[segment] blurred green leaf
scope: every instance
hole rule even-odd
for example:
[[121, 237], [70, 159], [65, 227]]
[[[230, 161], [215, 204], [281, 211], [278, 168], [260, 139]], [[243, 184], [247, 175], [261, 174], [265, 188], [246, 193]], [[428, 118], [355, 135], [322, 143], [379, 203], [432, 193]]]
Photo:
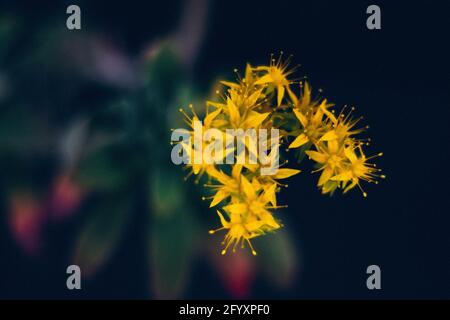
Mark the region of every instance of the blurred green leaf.
[[288, 233], [285, 229], [283, 229], [275, 233], [267, 235], [258, 239], [257, 245], [258, 249], [258, 258], [263, 269], [263, 273], [276, 285], [283, 288], [288, 288], [293, 281], [298, 270], [298, 262], [294, 246]]
[[152, 192], [152, 211], [149, 244], [149, 258], [152, 274], [152, 288], [154, 295], [158, 298], [169, 299], [179, 297], [185, 287], [187, 280], [187, 276], [190, 270], [191, 258], [194, 253], [195, 239], [195, 223], [194, 216], [183, 200], [183, 193], [180, 187], [181, 181], [170, 175], [170, 171], [159, 171], [157, 176], [165, 178], [154, 178]]
[[143, 96], [140, 105], [144, 107], [142, 111], [155, 131], [160, 136], [166, 135], [167, 131], [167, 121], [168, 111], [171, 112], [171, 106], [177, 99], [177, 95], [184, 90], [181, 89], [185, 82], [184, 77], [185, 73], [181, 66], [176, 55], [170, 46], [166, 45], [158, 49], [147, 63], [144, 76]]
[[97, 148], [90, 152], [80, 163], [75, 176], [76, 181], [83, 187], [90, 189], [106, 191], [118, 190], [124, 187], [129, 183], [131, 172], [130, 163], [127, 159], [130, 155], [119, 144], [111, 144]]
[[180, 62], [173, 49], [170, 46], [166, 45], [161, 47], [149, 61], [146, 67], [145, 80], [145, 84], [148, 88], [150, 93], [157, 93], [164, 99], [169, 98], [173, 93], [177, 91], [176, 88], [184, 81], [184, 71]]
[[77, 240], [73, 259], [74, 263], [80, 267], [84, 275], [90, 276], [95, 272], [105, 263], [112, 254], [124, 231], [130, 214], [129, 204], [127, 199], [114, 200], [108, 199], [94, 207], [89, 219], [82, 230]]
[[183, 191], [183, 186], [184, 180], [178, 175], [173, 173], [169, 170], [160, 169], [155, 171], [150, 182], [150, 187], [151, 193], [150, 198], [151, 202], [150, 204], [155, 214], [162, 215], [168, 215], [176, 213], [182, 206], [185, 201]]

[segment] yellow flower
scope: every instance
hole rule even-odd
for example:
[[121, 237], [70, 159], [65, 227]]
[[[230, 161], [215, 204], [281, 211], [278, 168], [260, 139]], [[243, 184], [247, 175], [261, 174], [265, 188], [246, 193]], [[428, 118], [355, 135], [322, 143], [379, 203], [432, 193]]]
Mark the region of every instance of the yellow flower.
[[[193, 116], [189, 116], [183, 109], [178, 110], [184, 115], [186, 122], [192, 130], [186, 130], [191, 137], [190, 142], [192, 143], [180, 142], [187, 156], [190, 160], [186, 167], [191, 169], [191, 171], [186, 178], [187, 178], [193, 174], [198, 176], [197, 180], [202, 176], [206, 169], [212, 166], [213, 160], [207, 156], [213, 156], [203, 153], [203, 152], [209, 144], [201, 137], [195, 137], [194, 131], [196, 125], [200, 126], [200, 120], [193, 107], [190, 103], [189, 108]], [[221, 113], [222, 109], [218, 108], [215, 111], [207, 113], [201, 125], [200, 132], [204, 132], [210, 128], [215, 118]], [[201, 163], [196, 163], [195, 158], [195, 153], [197, 152], [201, 153]], [[230, 150], [226, 149], [222, 157], [225, 157]], [[224, 133], [222, 137], [222, 141], [226, 141], [226, 134]]]
[[223, 208], [230, 215], [230, 221], [228, 222], [219, 211], [217, 212], [221, 220], [222, 227], [218, 229], [210, 231], [211, 234], [223, 229], [229, 229], [224, 241], [225, 247], [222, 251], [222, 254], [225, 254], [229, 246], [234, 243], [233, 252], [239, 242], [247, 241], [254, 255], [256, 255], [256, 252], [251, 244], [250, 239], [281, 227], [268, 209], [271, 208], [276, 208], [276, 184], [266, 187], [263, 191], [258, 193], [254, 185], [243, 175], [241, 175], [241, 191], [240, 196], [234, 198], [233, 202]]
[[248, 108], [241, 111], [233, 101], [230, 97], [228, 97], [225, 109], [229, 115], [229, 122], [231, 128], [239, 128], [245, 130], [251, 128], [255, 128], [259, 127], [264, 120], [268, 117], [269, 113], [259, 113]]
[[263, 187], [263, 192], [258, 192], [258, 191], [254, 184], [250, 183], [246, 177], [242, 175], [241, 180], [241, 186], [243, 202], [232, 204], [226, 207], [232, 212], [237, 212], [246, 215], [254, 215], [265, 222], [268, 228], [276, 229], [281, 226], [277, 223], [268, 209], [276, 207], [276, 184], [267, 185]]
[[225, 98], [225, 103], [223, 103], [208, 101], [208, 105], [215, 106], [224, 112], [226, 116], [221, 122], [224, 128], [228, 128], [241, 129], [245, 130], [251, 128], [258, 128], [269, 115], [271, 112], [260, 113], [253, 110], [259, 106], [259, 102], [262, 98], [261, 90], [255, 91], [247, 98], [241, 89], [230, 88], [229, 93]]
[[239, 193], [240, 189], [240, 184], [242, 165], [235, 165], [232, 170], [232, 175], [230, 176], [218, 170], [213, 166], [208, 167], [207, 170], [208, 175], [218, 181], [220, 184], [216, 185], [212, 184], [206, 184], [204, 185], [211, 188], [215, 191], [215, 195], [211, 197], [212, 201], [209, 207], [213, 207], [221, 202], [231, 196]]
[[221, 252], [222, 256], [225, 254], [230, 245], [234, 244], [233, 249], [234, 253], [236, 246], [240, 243], [242, 248], [245, 240], [247, 242], [250, 248], [253, 255], [257, 254], [252, 245], [250, 239], [259, 235], [258, 231], [261, 227], [263, 223], [262, 221], [258, 221], [255, 219], [245, 219], [240, 215], [235, 213], [230, 215], [230, 221], [227, 221], [221, 213], [217, 209], [217, 214], [219, 215], [222, 227], [215, 230], [210, 230], [209, 233], [213, 234], [219, 230], [228, 229], [228, 233], [227, 233], [223, 242], [225, 248]]
[[[374, 164], [369, 163], [362, 150], [364, 140], [357, 137], [364, 129], [355, 128], [360, 119], [352, 119], [351, 112], [344, 114], [345, 107], [339, 115], [335, 116], [332, 104], [322, 97], [312, 97], [311, 85], [307, 82], [300, 82], [300, 92], [294, 92], [291, 87], [295, 82], [289, 79], [295, 68], [288, 68], [289, 59], [283, 62], [281, 55], [277, 61], [272, 56], [269, 65], [253, 67], [247, 63], [243, 79], [237, 72], [237, 81], [219, 81], [224, 87], [216, 92], [218, 97], [206, 102], [206, 113], [201, 128], [202, 132], [212, 128], [219, 131], [220, 141], [225, 148], [224, 158], [236, 160], [234, 164], [212, 161], [223, 154], [216, 155], [215, 149], [209, 148], [210, 154], [202, 153], [202, 163], [186, 165], [199, 180], [204, 173], [207, 177], [204, 186], [211, 189], [210, 207], [220, 207], [217, 211], [222, 226], [218, 229], [209, 231], [212, 234], [219, 230], [227, 230], [223, 245], [222, 255], [232, 246], [234, 251], [239, 244], [243, 247], [245, 242], [249, 244], [252, 254], [256, 255], [250, 239], [278, 229], [283, 225], [274, 217], [274, 210], [282, 207], [277, 204], [277, 193], [287, 186], [279, 181], [296, 175], [301, 171], [294, 168], [279, 168], [288, 162], [280, 163], [279, 147], [286, 138], [295, 137], [287, 148], [292, 149], [304, 147], [298, 150], [299, 156], [308, 155], [310, 159], [316, 162], [317, 172], [321, 172], [317, 185], [324, 194], [331, 194], [337, 189], [343, 189], [344, 194], [360, 184], [361, 180], [378, 183], [374, 180], [378, 177], [384, 178]], [[202, 139], [200, 144], [195, 140], [200, 138], [195, 134], [199, 119], [191, 104], [192, 117], [185, 114], [185, 121], [191, 129], [186, 130], [191, 138], [188, 143], [180, 142], [190, 159], [210, 145]], [[247, 129], [266, 129], [271, 132], [264, 155], [252, 142], [260, 137]], [[231, 136], [226, 129], [241, 129]], [[280, 130], [272, 133], [271, 128]], [[242, 150], [235, 153], [235, 149]]]
[[[358, 186], [363, 194], [364, 197], [367, 197], [367, 193], [363, 190], [359, 182], [360, 180], [364, 180], [372, 183], [376, 183], [378, 182], [374, 179], [378, 177], [385, 178], [385, 175], [381, 175], [378, 173], [382, 170], [376, 168], [374, 164], [366, 163], [370, 159], [378, 156], [382, 156], [382, 152], [376, 155], [368, 158], [366, 158], [363, 152], [361, 145], [356, 146], [358, 147], [350, 147], [345, 148], [344, 152], [346, 157], [350, 162], [345, 170], [344, 170], [338, 175], [337, 175], [330, 179], [334, 181], [342, 182], [344, 186], [344, 193], [350, 190], [356, 186]], [[360, 156], [355, 153], [356, 148], [358, 149]]]
[[[329, 138], [334, 138], [342, 141], [360, 133], [364, 131], [365, 128], [361, 128], [357, 129], [354, 128], [358, 122], [363, 118], [361, 117], [354, 119], [351, 116], [351, 114], [354, 109], [353, 107], [350, 112], [346, 116], [343, 112], [345, 108], [341, 112], [338, 117], [330, 118], [333, 123], [333, 130], [328, 131]], [[353, 139], [346, 142], [352, 143], [354, 139]]]
[[[257, 87], [255, 84], [256, 79], [253, 73], [253, 69], [249, 63], [247, 63], [245, 73], [245, 78], [242, 79], [238, 78], [238, 82], [222, 81], [219, 82], [231, 89], [233, 89], [238, 93], [239, 93], [244, 97], [248, 97], [254, 92]], [[235, 68], [235, 72], [237, 73], [237, 71]]]
[[[304, 113], [308, 111], [317, 109], [321, 104], [324, 100], [319, 97], [314, 100], [312, 97], [312, 91], [311, 87], [307, 81], [299, 83], [300, 87], [300, 97], [297, 97], [292, 91], [288, 91], [290, 99], [292, 103], [292, 109], [300, 111]], [[333, 106], [330, 102], [326, 107], [327, 108]]]
[[[332, 177], [339, 173], [342, 168], [344, 167], [346, 159], [344, 155], [344, 150], [343, 146], [339, 144], [338, 140], [332, 140], [322, 143], [318, 147], [318, 151], [306, 151], [306, 153], [309, 157], [320, 165], [320, 168], [316, 171], [323, 171], [320, 177], [317, 185], [320, 187], [324, 186]], [[321, 188], [323, 193], [328, 193], [335, 189], [333, 183], [328, 183], [325, 188]]]
[[274, 175], [263, 175], [259, 177], [258, 178], [258, 182], [262, 184], [263, 185], [271, 184], [275, 184], [280, 186], [287, 187], [288, 185], [280, 182], [277, 180], [281, 180], [286, 179], [295, 175], [301, 172], [301, 170], [288, 168], [279, 168]]
[[316, 143], [322, 138], [322, 140], [328, 140], [333, 137], [325, 136], [325, 133], [329, 130], [330, 124], [323, 119], [324, 115], [331, 116], [331, 113], [326, 109], [331, 105], [327, 103], [326, 99], [314, 110], [310, 109], [305, 115], [299, 110], [293, 109], [294, 114], [299, 121], [303, 128], [303, 132], [294, 139], [289, 146], [289, 148], [298, 148], [309, 142]]
[[277, 90], [277, 106], [280, 106], [286, 90], [289, 92], [290, 90], [289, 86], [292, 82], [287, 77], [294, 72], [294, 69], [288, 69], [289, 63], [289, 59], [282, 63], [282, 55], [281, 53], [277, 61], [273, 58], [273, 54], [271, 57], [269, 66], [260, 66], [253, 69], [256, 71], [266, 71], [267, 73], [260, 77], [255, 83], [257, 85], [270, 85], [274, 86]]

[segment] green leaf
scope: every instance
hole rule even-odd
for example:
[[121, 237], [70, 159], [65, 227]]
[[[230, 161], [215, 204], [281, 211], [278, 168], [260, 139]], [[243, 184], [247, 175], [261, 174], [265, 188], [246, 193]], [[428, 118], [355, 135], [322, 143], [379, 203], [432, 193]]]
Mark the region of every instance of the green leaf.
[[128, 217], [130, 213], [128, 200], [122, 199], [115, 201], [108, 199], [94, 207], [89, 219], [82, 230], [78, 239], [77, 239], [75, 248], [73, 262], [80, 267], [84, 275], [89, 276], [95, 273], [112, 255], [124, 231], [128, 221]]
[[182, 293], [187, 283], [187, 277], [190, 270], [191, 258], [193, 254], [193, 241], [192, 237], [193, 231], [193, 226], [190, 220], [186, 218], [186, 211], [184, 215], [177, 211], [173, 219], [162, 221], [155, 221], [152, 227], [149, 244], [149, 257], [151, 269], [152, 289], [154, 295], [160, 299], [173, 299], [179, 297]]
[[184, 72], [181, 64], [175, 52], [171, 47], [166, 45], [161, 47], [147, 64], [146, 69], [145, 83], [147, 88], [152, 92], [156, 92], [163, 98], [168, 98], [175, 92], [177, 87], [183, 82], [184, 76]]
[[153, 172], [150, 182], [150, 205], [153, 209], [153, 213], [160, 215], [169, 215], [177, 212], [185, 203], [183, 191], [183, 187], [185, 182], [179, 175], [173, 173], [172, 170], [159, 168]]
[[167, 299], [173, 299], [179, 297], [182, 293], [187, 282], [192, 256], [194, 252], [195, 240], [195, 221], [193, 213], [186, 205], [186, 201], [183, 201], [182, 179], [177, 179], [177, 176], [161, 170], [158, 175], [154, 175], [153, 181], [151, 209], [152, 213], [149, 240], [149, 259], [151, 271], [152, 287], [153, 294], [158, 298]]
[[104, 191], [115, 191], [124, 188], [129, 182], [132, 174], [129, 161], [124, 161], [130, 156], [119, 144], [110, 144], [98, 148], [89, 153], [81, 162], [76, 172], [75, 177], [76, 181], [84, 188]]
[[256, 241], [255, 242], [258, 248], [258, 258], [263, 269], [263, 273], [277, 286], [283, 288], [288, 288], [293, 281], [298, 270], [298, 262], [294, 246], [287, 231], [284, 229], [274, 233], [265, 235]]
[[178, 58], [171, 47], [166, 45], [162, 47], [157, 51], [152, 59], [148, 63], [145, 71], [143, 91], [143, 97], [141, 105], [145, 108], [146, 115], [150, 115], [149, 121], [153, 124], [154, 129], [158, 129], [166, 121], [167, 115], [167, 110], [176, 98], [182, 87], [185, 82], [185, 73], [178, 60]]

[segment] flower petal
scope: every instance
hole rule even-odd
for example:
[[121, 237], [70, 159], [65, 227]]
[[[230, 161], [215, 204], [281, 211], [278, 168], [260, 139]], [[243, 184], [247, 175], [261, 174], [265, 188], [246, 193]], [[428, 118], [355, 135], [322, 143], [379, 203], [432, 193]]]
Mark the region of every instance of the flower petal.
[[303, 114], [303, 113], [296, 109], [293, 109], [295, 115], [298, 119], [304, 128], [305, 127], [308, 125], [308, 119]]
[[301, 170], [286, 168], [282, 168], [281, 170], [280, 168], [274, 176], [271, 176], [275, 179], [284, 179], [292, 176], [297, 174], [301, 172]]
[[292, 148], [296, 148], [300, 147], [305, 144], [309, 141], [309, 138], [303, 133], [301, 134], [295, 138], [295, 139], [289, 146], [290, 150]]
[[317, 162], [322, 164], [326, 162], [328, 160], [328, 156], [322, 153], [316, 152], [318, 151], [306, 151], [305, 153], [313, 160]]

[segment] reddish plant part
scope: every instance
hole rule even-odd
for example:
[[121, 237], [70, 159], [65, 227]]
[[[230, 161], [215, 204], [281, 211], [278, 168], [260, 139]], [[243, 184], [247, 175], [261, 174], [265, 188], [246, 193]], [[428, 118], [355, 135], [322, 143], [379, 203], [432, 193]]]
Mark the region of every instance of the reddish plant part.
[[45, 209], [41, 202], [29, 194], [23, 193], [18, 193], [11, 196], [9, 206], [9, 224], [12, 235], [22, 249], [28, 254], [33, 256], [38, 254], [42, 246], [42, 229], [46, 220]]

